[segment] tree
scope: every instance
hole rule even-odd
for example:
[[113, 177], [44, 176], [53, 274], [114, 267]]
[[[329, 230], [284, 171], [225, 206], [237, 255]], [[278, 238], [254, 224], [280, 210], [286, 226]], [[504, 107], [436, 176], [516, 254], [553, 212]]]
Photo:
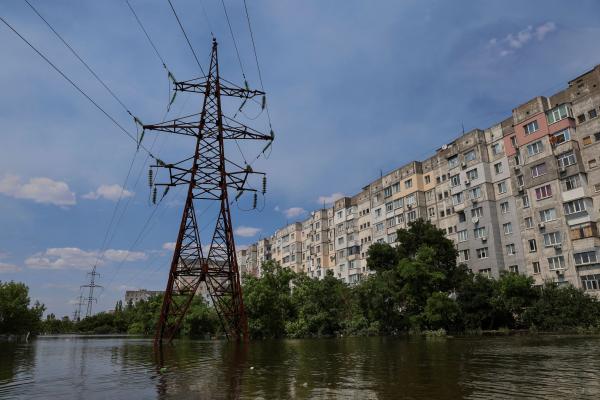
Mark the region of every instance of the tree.
[[399, 260], [398, 253], [395, 248], [386, 243], [374, 243], [367, 249], [367, 266], [369, 270], [379, 272], [387, 271], [395, 268]]
[[271, 338], [284, 337], [286, 324], [292, 317], [294, 310], [292, 305], [290, 284], [295, 275], [293, 271], [283, 268], [277, 263], [269, 261], [262, 265], [262, 277], [245, 276], [243, 288], [244, 303], [248, 319], [250, 335], [256, 338]]
[[538, 292], [533, 286], [534, 280], [530, 277], [515, 273], [504, 273], [499, 277], [497, 289], [498, 290], [496, 307], [504, 312], [507, 317], [510, 318], [510, 328], [524, 327], [522, 319], [524, 311], [533, 304], [538, 297]]
[[21, 283], [10, 282], [4, 283], [0, 281], [0, 334], [23, 334], [30, 332], [35, 334], [40, 332], [42, 327], [41, 319], [45, 309], [45, 306], [37, 301], [30, 307], [30, 299], [28, 296], [28, 288], [25, 284]]
[[458, 330], [461, 324], [460, 309], [456, 301], [450, 298], [447, 293], [441, 292], [434, 292], [427, 300], [424, 310], [423, 319], [430, 329], [438, 329], [442, 328], [448, 330]]

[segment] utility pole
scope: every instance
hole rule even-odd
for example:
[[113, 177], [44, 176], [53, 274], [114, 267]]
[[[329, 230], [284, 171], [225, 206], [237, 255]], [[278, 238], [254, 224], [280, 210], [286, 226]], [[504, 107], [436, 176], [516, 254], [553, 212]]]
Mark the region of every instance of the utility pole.
[[[161, 346], [164, 340], [170, 343], [178, 331], [184, 317], [201, 283], [205, 285], [228, 338], [237, 339], [248, 339], [247, 319], [244, 308], [230, 212], [229, 189], [236, 190], [235, 202], [246, 192], [253, 192], [253, 208], [256, 208], [257, 190], [249, 187], [248, 179], [256, 174], [263, 177], [262, 194], [266, 189], [265, 174], [253, 171], [251, 165], [240, 166], [225, 156], [225, 141], [243, 139], [268, 141], [262, 152], [266, 151], [274, 139], [274, 134], [266, 135], [223, 115], [221, 97], [233, 97], [243, 100], [240, 110], [246, 102], [263, 95], [262, 107], [265, 107], [265, 92], [249, 89], [246, 82], [243, 88], [227, 81], [221, 82], [218, 63], [217, 42], [213, 39], [209, 70], [206, 76], [188, 81], [174, 82], [174, 90], [204, 95], [201, 113], [153, 125], [144, 125], [143, 129], [187, 136], [194, 138], [195, 148], [193, 155], [173, 164], [167, 164], [160, 160], [150, 168], [168, 170], [169, 176], [168, 183], [154, 183], [154, 199], [157, 186], [165, 186], [165, 195], [171, 186], [187, 185], [187, 193], [155, 337], [155, 345]], [[211, 239], [203, 248], [198, 221], [201, 215], [210, 227]], [[205, 214], [216, 201], [220, 206], [214, 213], [214, 219]], [[200, 215], [195, 213], [202, 205], [208, 205]]]
[[[97, 298], [94, 297], [94, 289], [103, 287], [96, 284], [95, 281], [97, 276], [101, 276], [96, 271], [96, 266], [94, 265], [91, 272], [87, 273], [90, 277], [90, 284], [82, 285], [81, 288], [88, 288], [87, 306], [86, 313], [86, 318], [92, 316], [92, 306], [94, 302], [97, 302]], [[81, 302], [80, 300], [79, 316], [80, 318], [81, 308]]]

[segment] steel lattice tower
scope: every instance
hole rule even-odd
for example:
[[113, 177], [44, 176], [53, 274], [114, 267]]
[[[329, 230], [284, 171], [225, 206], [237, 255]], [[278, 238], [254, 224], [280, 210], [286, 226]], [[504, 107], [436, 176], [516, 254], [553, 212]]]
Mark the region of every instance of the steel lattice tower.
[[[155, 183], [165, 187], [165, 192], [172, 186], [187, 185], [187, 194], [155, 338], [155, 344], [160, 345], [165, 339], [168, 343], [174, 338], [190, 305], [202, 282], [204, 282], [224, 328], [229, 338], [246, 339], [249, 335], [243, 302], [231, 220], [228, 189], [237, 190], [239, 195], [246, 191], [257, 192], [246, 185], [250, 174], [264, 174], [253, 171], [250, 165], [241, 166], [226, 158], [224, 144], [226, 140], [254, 139], [272, 141], [274, 134], [266, 135], [222, 115], [221, 96], [231, 96], [247, 100], [257, 96], [264, 96], [264, 92], [236, 86], [229, 83], [222, 85], [219, 73], [217, 43], [213, 38], [210, 66], [207, 76], [189, 81], [174, 82], [174, 90], [203, 94], [203, 105], [201, 113], [153, 125], [144, 125], [144, 129], [195, 137], [195, 150], [193, 156], [174, 164], [167, 164], [159, 160], [153, 168], [163, 168], [169, 171], [169, 183]], [[200, 201], [218, 202], [220, 206], [210, 244], [203, 249], [195, 206]]]
[[[96, 272], [96, 266], [94, 266], [91, 273], [90, 271], [88, 274], [90, 277], [90, 284], [82, 285], [81, 288], [88, 288], [88, 292], [86, 312], [86, 318], [92, 316], [92, 311], [93, 303], [98, 301], [94, 296], [94, 289], [103, 287], [95, 283], [96, 277], [100, 277], [100, 274]], [[78, 314], [78, 318], [80, 318], [81, 308], [82, 302], [80, 297], [79, 307]]]

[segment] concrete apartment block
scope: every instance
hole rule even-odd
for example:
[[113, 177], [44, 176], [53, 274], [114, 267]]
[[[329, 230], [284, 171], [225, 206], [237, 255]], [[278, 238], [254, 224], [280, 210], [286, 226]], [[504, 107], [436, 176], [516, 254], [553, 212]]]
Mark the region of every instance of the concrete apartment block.
[[262, 261], [273, 259], [297, 271], [304, 271], [314, 277], [323, 277], [325, 269], [332, 269], [336, 277], [350, 283], [358, 282], [371, 272], [366, 269], [367, 250], [373, 242], [396, 244], [396, 232], [418, 218], [429, 220], [454, 241], [459, 254], [458, 261], [467, 265], [473, 272], [496, 278], [505, 271], [531, 275], [539, 285], [549, 280], [561, 284], [568, 283], [600, 296], [600, 235], [597, 227], [600, 209], [600, 65], [569, 82], [567, 88], [549, 97], [538, 96], [513, 109], [510, 116], [484, 130], [475, 129], [438, 148], [432, 156], [422, 161], [412, 161], [369, 183], [356, 196], [339, 199], [331, 207], [313, 212], [308, 219], [285, 227], [256, 244], [256, 252], [250, 246], [244, 255], [245, 269], [259, 272]]

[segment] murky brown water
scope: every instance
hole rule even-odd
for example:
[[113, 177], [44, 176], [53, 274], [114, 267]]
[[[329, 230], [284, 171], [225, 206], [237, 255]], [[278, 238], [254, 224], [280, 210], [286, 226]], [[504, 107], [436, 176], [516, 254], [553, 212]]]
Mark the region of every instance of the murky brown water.
[[184, 341], [164, 351], [161, 364], [160, 355], [154, 355], [151, 341], [146, 339], [70, 337], [42, 337], [29, 344], [0, 344], [0, 399], [197, 399], [310, 399], [317, 398], [338, 399], [490, 399], [497, 398], [600, 399], [600, 337], [577, 336], [425, 339], [413, 338], [361, 338], [251, 342], [247, 347], [219, 341]]

